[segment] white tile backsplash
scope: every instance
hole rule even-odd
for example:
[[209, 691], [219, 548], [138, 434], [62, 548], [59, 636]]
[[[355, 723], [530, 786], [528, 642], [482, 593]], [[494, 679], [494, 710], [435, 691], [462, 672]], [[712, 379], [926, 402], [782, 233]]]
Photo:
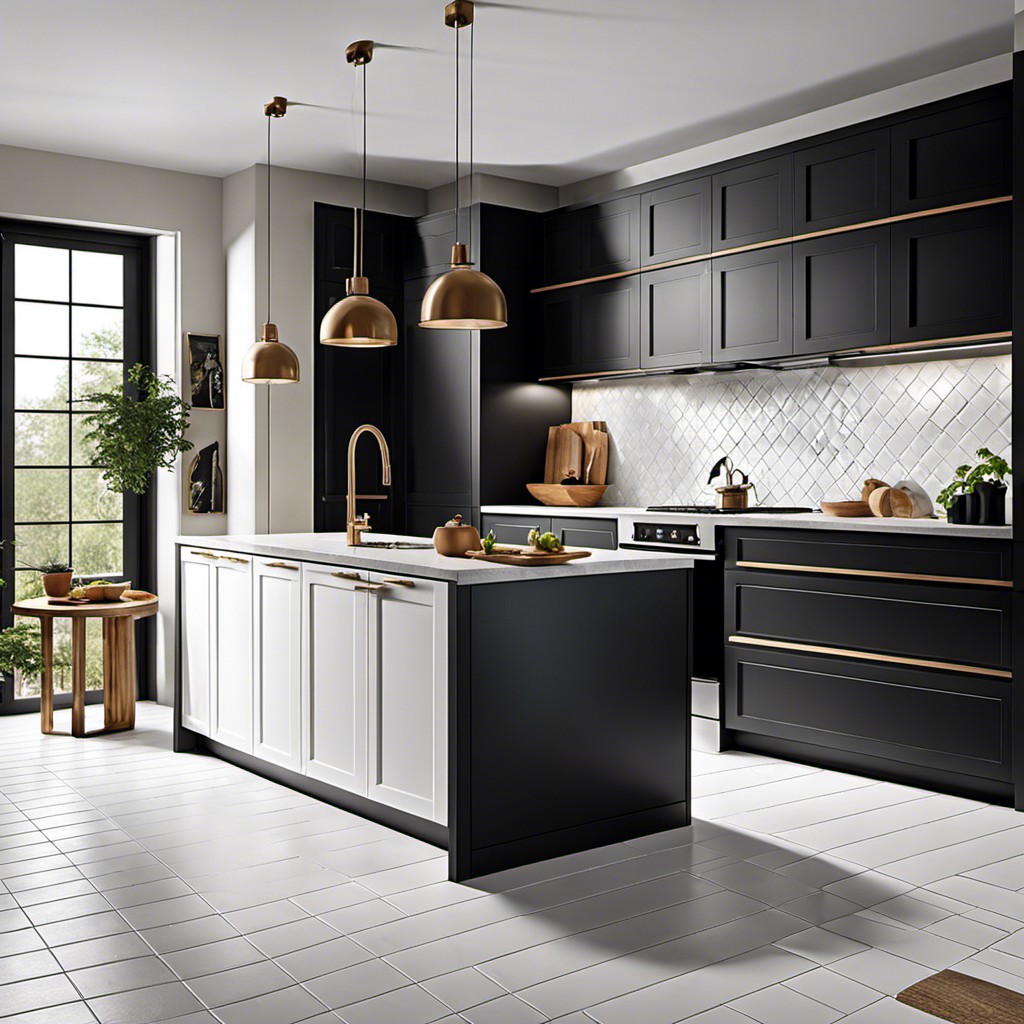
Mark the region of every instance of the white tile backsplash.
[[890, 482], [913, 478], [934, 498], [960, 463], [971, 460], [977, 448], [986, 446], [1010, 459], [1011, 403], [1011, 356], [1002, 356], [867, 367], [831, 367], [785, 371], [753, 370], [717, 375], [682, 375], [581, 383], [573, 385], [573, 420], [607, 420], [612, 443], [606, 504], [624, 506], [677, 503], [711, 503], [716, 495], [706, 481], [711, 466], [721, 455], [731, 455], [736, 466], [749, 473], [761, 504], [816, 504], [820, 501], [859, 498], [862, 481], [871, 476]]

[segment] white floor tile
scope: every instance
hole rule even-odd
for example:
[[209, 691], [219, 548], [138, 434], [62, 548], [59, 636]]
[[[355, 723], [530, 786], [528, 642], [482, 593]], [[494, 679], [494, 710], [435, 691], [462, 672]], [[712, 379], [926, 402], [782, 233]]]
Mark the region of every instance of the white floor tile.
[[740, 998], [728, 1004], [733, 1008], [747, 1015], [760, 1024], [832, 1024], [843, 1016], [843, 1012], [782, 984], [777, 984]]
[[831, 964], [829, 969], [881, 993], [895, 996], [904, 989], [936, 973], [933, 969], [878, 949], [870, 949]]
[[845, 1014], [850, 1014], [878, 1000], [879, 996], [878, 992], [823, 967], [795, 977], [784, 983], [788, 987], [814, 999]]

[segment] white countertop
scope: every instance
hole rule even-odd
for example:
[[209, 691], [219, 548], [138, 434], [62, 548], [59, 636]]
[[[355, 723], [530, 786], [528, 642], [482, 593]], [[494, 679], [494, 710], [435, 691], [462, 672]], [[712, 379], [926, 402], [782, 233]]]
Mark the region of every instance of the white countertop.
[[[820, 512], [787, 514], [749, 513], [723, 514], [708, 513], [682, 516], [688, 520], [716, 525], [813, 529], [898, 533], [926, 536], [952, 536], [1008, 540], [1012, 539], [1012, 527], [951, 524], [938, 519], [854, 518], [827, 516]], [[613, 519], [643, 517], [644, 521], [657, 522], [670, 519], [678, 520], [681, 514], [648, 512], [645, 508], [604, 506], [585, 508], [527, 504], [521, 505], [482, 505], [481, 512], [487, 515], [499, 514], [525, 516]]]
[[[432, 549], [384, 549], [361, 546], [349, 547], [343, 533], [295, 533], [263, 535], [178, 536], [177, 543], [198, 550], [224, 551], [328, 564], [425, 578], [465, 585], [536, 579], [687, 568], [693, 565], [692, 557], [660, 552], [595, 550], [590, 557], [551, 567], [523, 567], [441, 556]], [[418, 538], [372, 533], [364, 536], [366, 540], [429, 542]]]

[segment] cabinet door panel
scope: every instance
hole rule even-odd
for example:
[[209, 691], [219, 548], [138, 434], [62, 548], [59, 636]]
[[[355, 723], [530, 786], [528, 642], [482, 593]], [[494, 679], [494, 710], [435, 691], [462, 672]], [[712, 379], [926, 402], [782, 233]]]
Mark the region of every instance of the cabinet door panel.
[[493, 530], [497, 543], [525, 545], [528, 541], [528, 534], [535, 529], [542, 533], [550, 531], [552, 527], [552, 521], [550, 517], [539, 515], [535, 517], [531, 516], [506, 516], [490, 514], [483, 516], [482, 525], [482, 532], [485, 536], [489, 531]]
[[213, 648], [216, 632], [212, 599], [212, 560], [183, 551], [181, 555], [180, 577], [181, 593], [181, 720], [184, 727], [208, 736], [211, 734], [211, 686], [214, 667]]
[[698, 263], [648, 272], [641, 275], [641, 366], [654, 368], [698, 365], [711, 362], [711, 275], [709, 263]]
[[640, 322], [639, 299], [640, 295], [638, 278], [632, 277], [587, 285], [581, 288], [579, 299], [580, 332], [578, 372], [595, 372], [637, 368], [639, 364], [639, 330]]
[[545, 373], [551, 375], [574, 373], [579, 364], [580, 320], [579, 306], [580, 300], [578, 288], [548, 293], [543, 296], [542, 326], [543, 330], [543, 364]]
[[631, 196], [598, 204], [581, 211], [581, 241], [582, 245], [581, 274], [583, 278], [637, 268], [639, 264], [639, 251], [640, 239], [639, 220], [640, 196]]
[[713, 227], [712, 250], [719, 250], [789, 236], [793, 233], [793, 156], [789, 154], [747, 165], [713, 176]]
[[581, 216], [579, 211], [545, 216], [543, 228], [543, 271], [545, 284], [556, 284], [579, 279], [583, 276], [581, 269]]
[[892, 228], [892, 341], [915, 341], [1011, 330], [1011, 233], [1009, 204], [895, 224]]
[[253, 752], [255, 756], [296, 771], [301, 770], [301, 680], [301, 581], [299, 565], [287, 562], [294, 568], [280, 568], [258, 559], [254, 571], [254, 600], [253, 604], [255, 713]]
[[713, 362], [719, 362], [790, 356], [793, 350], [792, 281], [792, 246], [780, 247], [719, 258], [712, 261]]
[[212, 690], [213, 739], [250, 754], [252, 750], [253, 694], [252, 659], [252, 596], [251, 563], [246, 559], [241, 562], [216, 562], [213, 568], [213, 589], [215, 605], [216, 641], [216, 668]]
[[[367, 573], [308, 565], [303, 567], [303, 646], [305, 654], [302, 688], [303, 741], [303, 766], [306, 775], [361, 795], [366, 796], [366, 753], [367, 731], [366, 692], [366, 617], [367, 597], [354, 589]], [[339, 572], [358, 577], [354, 580], [339, 577]]]
[[602, 521], [597, 519], [556, 517], [552, 519], [550, 528], [564, 545], [572, 547], [581, 547], [613, 550], [617, 548], [617, 523], [613, 520]]
[[1011, 194], [1011, 137], [1010, 98], [1006, 97], [986, 100], [957, 107], [895, 126], [892, 130], [892, 179], [893, 213], [902, 213]]
[[798, 355], [883, 344], [889, 342], [889, 227], [881, 227], [794, 244], [793, 250], [794, 272], [795, 351]]
[[653, 191], [642, 195], [641, 247], [642, 266], [711, 252], [711, 177], [704, 177]]
[[795, 154], [795, 204], [794, 233], [798, 234], [868, 221], [888, 216], [890, 211], [889, 130], [883, 129], [800, 151]]
[[371, 573], [371, 583], [384, 586], [370, 596], [369, 612], [368, 771], [367, 796], [383, 803], [444, 824], [447, 816], [447, 586], [429, 581], [412, 579], [409, 586], [394, 583], [391, 576]]

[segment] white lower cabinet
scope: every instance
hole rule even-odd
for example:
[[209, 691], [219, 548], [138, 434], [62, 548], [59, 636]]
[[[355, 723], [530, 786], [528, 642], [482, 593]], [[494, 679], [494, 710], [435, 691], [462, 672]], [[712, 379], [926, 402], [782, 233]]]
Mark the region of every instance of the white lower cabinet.
[[252, 667], [253, 755], [282, 767], [299, 771], [302, 765], [301, 738], [301, 601], [302, 597], [301, 566], [298, 562], [258, 558], [253, 565], [252, 634], [253, 663]]
[[207, 736], [211, 735], [211, 683], [214, 670], [213, 644], [216, 632], [213, 622], [213, 568], [217, 555], [212, 551], [182, 548], [180, 559], [180, 649], [179, 653], [181, 680], [180, 703], [181, 722], [184, 727]]

